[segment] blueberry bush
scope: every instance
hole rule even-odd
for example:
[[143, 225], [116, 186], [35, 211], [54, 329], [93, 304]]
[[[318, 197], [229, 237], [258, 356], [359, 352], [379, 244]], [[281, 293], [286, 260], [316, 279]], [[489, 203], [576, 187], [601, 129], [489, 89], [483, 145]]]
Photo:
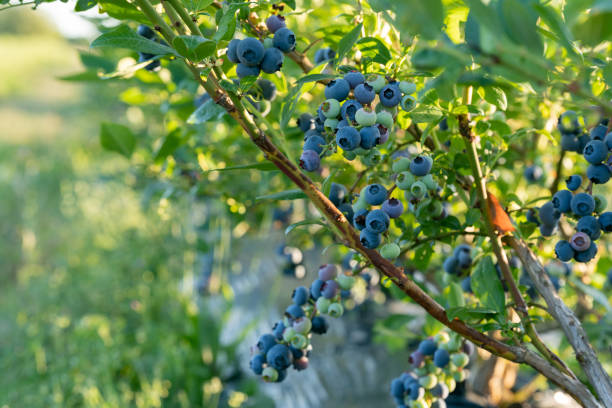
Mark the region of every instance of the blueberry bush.
[[[429, 315], [420, 329], [422, 339], [410, 359], [410, 369], [391, 382], [390, 393], [398, 407], [443, 407], [446, 396], [468, 376], [469, 350], [472, 346], [536, 372], [586, 407], [612, 407], [609, 348], [611, 309], [606, 292], [610, 286], [612, 214], [607, 201], [612, 173], [612, 65], [609, 55], [612, 11], [606, 1], [474, 0], [448, 1], [437, 0], [303, 1], [78, 0], [75, 12], [97, 7], [119, 22], [93, 40], [85, 71], [64, 79], [129, 84], [119, 95], [130, 113], [144, 116], [139, 121], [104, 119], [100, 129], [101, 146], [129, 158], [138, 172], [167, 183], [164, 199], [193, 194], [221, 200], [239, 232], [259, 227], [264, 210], [277, 202], [304, 203], [287, 229], [303, 247], [322, 246], [333, 262], [320, 267], [317, 279], [295, 288], [283, 317], [253, 345], [250, 368], [266, 382], [282, 382], [294, 370], [305, 370], [318, 340], [352, 303], [353, 285], [364, 280], [364, 271], [376, 270], [388, 297], [421, 306]], [[563, 339], [556, 345], [542, 339], [541, 330], [554, 331]], [[390, 325], [384, 329], [401, 337], [406, 325]]]

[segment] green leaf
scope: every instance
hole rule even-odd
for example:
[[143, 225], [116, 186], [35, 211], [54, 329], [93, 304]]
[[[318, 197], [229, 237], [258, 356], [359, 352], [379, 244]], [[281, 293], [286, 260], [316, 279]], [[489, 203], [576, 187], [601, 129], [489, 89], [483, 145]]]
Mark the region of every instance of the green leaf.
[[174, 55], [178, 55], [173, 49], [169, 47], [143, 37], [139, 35], [134, 31], [125, 25], [121, 25], [113, 30], [101, 35], [91, 43], [91, 48], [100, 47], [126, 48], [134, 51], [158, 55], [166, 55], [170, 54]]
[[76, 12], [80, 12], [85, 11], [92, 8], [97, 4], [97, 0], [78, 0], [75, 6], [75, 10]]
[[477, 321], [484, 319], [488, 319], [494, 317], [497, 313], [496, 311], [491, 309], [479, 307], [474, 308], [468, 307], [454, 307], [446, 310], [447, 317], [450, 320], [457, 318], [466, 322], [470, 322]]
[[465, 301], [463, 292], [459, 284], [455, 283], [456, 282], [451, 282], [444, 290], [445, 297], [448, 301], [448, 307], [451, 308], [461, 307], [465, 306]]
[[[214, 34], [213, 39], [216, 42], [233, 37], [234, 32], [236, 27], [236, 19], [235, 15], [239, 5], [235, 4], [231, 4], [227, 10], [223, 12], [223, 13], [217, 24], [217, 32]], [[219, 12], [222, 12], [220, 9]]]
[[444, 8], [441, 0], [404, 0], [400, 1], [394, 0], [380, 0], [376, 3], [384, 3], [387, 10], [392, 10], [395, 14], [395, 25], [399, 32], [404, 36], [407, 34], [419, 34], [428, 39], [435, 39], [441, 35], [444, 19]]
[[480, 302], [484, 307], [492, 309], [500, 314], [505, 315], [506, 311], [505, 306], [505, 296], [503, 288], [496, 271], [491, 256], [485, 256], [478, 264], [475, 271], [472, 275], [471, 281], [473, 292]]
[[139, 11], [136, 7], [125, 0], [99, 0], [98, 3], [99, 13], [106, 13], [110, 16], [119, 20], [124, 21], [130, 20], [145, 24], [150, 24], [150, 20]]
[[175, 152], [177, 148], [185, 142], [185, 140], [182, 136], [182, 133], [180, 129], [176, 129], [171, 132], [165, 137], [163, 142], [154, 157], [154, 163], [158, 164], [162, 163], [164, 159]]
[[257, 201], [268, 200], [276, 201], [287, 200], [291, 200], [302, 199], [307, 198], [305, 194], [299, 189], [292, 189], [284, 191], [267, 195], [255, 197]]
[[225, 110], [211, 99], [209, 99], [201, 105], [191, 114], [187, 120], [187, 123], [195, 125], [203, 123], [214, 119], [217, 120], [225, 114]]
[[490, 103], [498, 107], [500, 110], [505, 111], [507, 108], [507, 98], [505, 92], [501, 88], [495, 87], [485, 87], [485, 100]]
[[416, 109], [410, 112], [409, 115], [413, 122], [418, 123], [425, 123], [438, 120], [444, 115], [441, 110], [435, 107], [431, 106], [427, 106], [419, 105]]
[[337, 60], [341, 61], [345, 55], [349, 52], [358, 39], [360, 35], [363, 24], [360, 23], [356, 26], [339, 41], [338, 47], [338, 51]]
[[116, 66], [116, 62], [108, 58], [97, 55], [89, 52], [79, 51], [79, 56], [83, 65], [89, 69], [100, 69], [106, 73], [114, 70]]
[[533, 6], [538, 12], [543, 21], [547, 24], [552, 32], [557, 36], [558, 40], [566, 49], [570, 55], [577, 56], [582, 60], [582, 54], [578, 47], [575, 46], [571, 32], [558, 11], [548, 5], [533, 3]]
[[610, 304], [606, 295], [595, 288], [589, 285], [584, 284], [578, 279], [572, 276], [571, 275], [570, 279], [573, 284], [577, 286], [580, 290], [593, 298], [593, 300], [603, 306], [608, 312], [612, 312], [612, 308]]
[[534, 53], [540, 55], [543, 53], [543, 43], [537, 29], [537, 16], [524, 1], [518, 0], [499, 0], [498, 7], [501, 21], [509, 39], [516, 43], [530, 50]]
[[128, 127], [118, 124], [103, 122], [100, 128], [100, 140], [101, 144], [104, 149], [117, 152], [129, 159], [132, 154], [136, 145], [136, 137]]
[[366, 37], [359, 39], [356, 43], [363, 57], [372, 59], [372, 61], [385, 65], [392, 57], [390, 52], [386, 46], [382, 41], [377, 38], [371, 37]]
[[214, 1], [215, 0], [183, 0], [183, 4], [187, 5], [188, 10], [192, 12], [199, 12], [199, 11], [204, 9], [211, 5]]
[[327, 225], [317, 219], [312, 219], [308, 220], [308, 219], [289, 225], [285, 230], [285, 235], [288, 235], [291, 231], [297, 227], [307, 225], [318, 225], [325, 226]]
[[261, 162], [249, 164], [232, 166], [221, 168], [207, 170], [206, 173], [211, 172], [220, 172], [238, 170], [243, 170], [254, 169], [262, 171], [273, 171], [278, 169], [274, 164], [267, 161]]
[[317, 74], [311, 74], [303, 76], [297, 80], [295, 85], [300, 86], [305, 84], [306, 83], [326, 80], [333, 79], [337, 77], [337, 75], [316, 73]]
[[179, 54], [193, 61], [200, 61], [205, 58], [210, 57], [216, 51], [216, 43], [212, 41], [199, 36], [193, 36], [184, 35], [178, 36], [173, 40], [173, 46]]
[[294, 0], [284, 0], [283, 3], [294, 10], [296, 9], [296, 1]]

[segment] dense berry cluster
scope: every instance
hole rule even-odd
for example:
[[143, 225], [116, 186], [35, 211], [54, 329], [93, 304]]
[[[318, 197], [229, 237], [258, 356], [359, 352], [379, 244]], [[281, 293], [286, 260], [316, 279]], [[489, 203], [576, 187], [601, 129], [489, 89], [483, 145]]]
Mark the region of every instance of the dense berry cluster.
[[299, 371], [308, 368], [308, 358], [312, 348], [310, 343], [312, 334], [325, 334], [328, 329], [328, 323], [323, 314], [332, 317], [339, 317], [343, 315], [344, 309], [341, 302], [342, 298], [348, 296], [355, 281], [353, 276], [338, 273], [338, 266], [331, 264], [321, 265], [318, 273], [318, 277], [309, 288], [302, 286], [296, 288], [292, 295], [292, 303], [285, 311], [283, 319], [275, 324], [271, 333], [265, 334], [260, 337], [253, 351], [250, 366], [254, 373], [262, 376], [265, 381], [272, 382], [281, 382], [286, 378], [287, 370], [291, 367]]
[[266, 21], [266, 25], [273, 38], [266, 38], [263, 43], [259, 39], [252, 37], [248, 37], [244, 39], [232, 39], [228, 45], [226, 55], [230, 61], [237, 64], [236, 69], [236, 73], [239, 78], [250, 76], [258, 76], [262, 70], [265, 73], [271, 74], [280, 70], [283, 64], [284, 58], [284, 53], [288, 53], [294, 50], [296, 45], [296, 39], [294, 33], [286, 27], [284, 16], [272, 15]]
[[447, 406], [444, 400], [448, 397], [449, 393], [454, 391], [457, 383], [466, 380], [468, 372], [465, 368], [469, 362], [469, 355], [474, 347], [467, 343], [463, 344], [461, 339], [455, 333], [451, 337], [445, 330], [432, 338], [424, 339], [410, 356], [410, 361], [414, 370], [405, 372], [391, 381], [390, 392], [398, 408], [412, 407], [417, 408], [443, 408]]
[[[416, 100], [412, 95], [416, 90], [415, 84], [404, 81], [387, 81], [382, 75], [372, 74], [366, 78], [360, 71], [349, 71], [341, 78], [334, 79], [327, 84], [325, 90], [326, 99], [319, 107], [315, 116], [304, 114], [298, 119], [298, 125], [305, 134], [303, 152], [300, 158], [300, 166], [307, 171], [315, 171], [319, 169], [321, 156], [337, 147], [341, 148], [346, 159], [352, 160], [360, 155], [365, 165], [375, 165], [381, 161], [382, 155], [375, 147], [387, 141], [395, 121], [398, 106], [408, 112], [416, 106]], [[326, 57], [330, 57], [334, 51], [330, 51]], [[325, 61], [324, 56], [320, 56], [321, 61]]]
[[[153, 54], [138, 52], [139, 58], [137, 62], [142, 63], [146, 61], [153, 60], [148, 64], [144, 68], [149, 71], [153, 71], [159, 67], [160, 67], [160, 63], [159, 59], [151, 60], [158, 55]], [[152, 40], [161, 44], [166, 45], [168, 44], [158, 37], [154, 31], [149, 27], [145, 25], [140, 25], [137, 29], [137, 33], [141, 36], [147, 39]]]
[[461, 244], [454, 249], [453, 254], [446, 259], [443, 264], [443, 267], [446, 272], [452, 275], [462, 275], [470, 269], [472, 265], [471, 247], [466, 244]]
[[575, 227], [576, 231], [568, 240], [560, 240], [555, 247], [555, 253], [559, 260], [566, 262], [573, 259], [579, 262], [587, 262], [594, 258], [598, 249], [595, 241], [601, 236], [602, 232], [612, 232], [612, 212], [603, 212], [608, 204], [604, 196], [592, 194], [592, 188], [594, 184], [603, 184], [609, 181], [612, 175], [612, 162], [609, 156], [612, 149], [612, 133], [606, 135], [607, 129], [606, 125], [600, 124], [593, 128], [589, 135], [582, 132], [578, 116], [572, 111], [567, 111], [559, 117], [558, 128], [562, 135], [562, 143], [566, 149], [570, 144], [568, 139], [572, 137], [576, 144], [571, 145], [573, 151], [581, 148], [582, 156], [589, 163], [586, 174], [588, 181], [588, 186], [579, 192], [584, 183], [581, 175], [575, 174], [567, 178], [566, 183], [567, 188], [556, 192], [550, 201], [541, 206], [538, 211], [538, 219], [533, 212], [527, 214], [528, 220], [539, 223], [541, 233], [544, 237], [553, 235], [562, 214], [577, 221]]

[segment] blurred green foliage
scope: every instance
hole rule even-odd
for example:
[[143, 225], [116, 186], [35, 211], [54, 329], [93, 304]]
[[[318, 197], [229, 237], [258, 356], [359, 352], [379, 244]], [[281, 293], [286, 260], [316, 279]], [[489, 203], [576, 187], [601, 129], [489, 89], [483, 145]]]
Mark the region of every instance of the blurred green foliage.
[[[0, 296], [0, 407], [144, 407], [241, 406], [248, 398], [251, 407], [257, 404], [255, 383], [243, 379], [234, 353], [237, 343], [221, 344], [219, 338], [225, 316], [232, 304], [231, 297], [219, 295], [214, 309], [207, 298], [198, 299], [194, 286], [198, 252], [196, 234], [189, 220], [189, 197], [168, 206], [143, 202], [137, 178], [129, 169], [128, 161], [102, 150], [97, 138], [99, 118], [113, 116], [122, 105], [115, 97], [118, 88], [94, 83], [75, 85], [56, 80], [79, 65], [72, 45], [45, 30], [25, 35], [0, 34], [4, 63], [0, 65], [0, 119]], [[0, 13], [2, 21], [18, 21], [31, 27], [47, 27], [37, 14], [23, 10]]]

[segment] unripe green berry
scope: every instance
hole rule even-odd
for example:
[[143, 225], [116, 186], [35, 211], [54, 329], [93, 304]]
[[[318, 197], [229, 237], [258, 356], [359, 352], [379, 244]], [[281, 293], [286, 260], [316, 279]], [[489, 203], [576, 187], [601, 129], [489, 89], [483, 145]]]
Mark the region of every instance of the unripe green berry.
[[413, 96], [407, 95], [402, 98], [400, 105], [401, 107], [404, 111], [408, 112], [414, 109], [416, 105], [416, 100]]
[[366, 108], [360, 108], [355, 115], [355, 119], [359, 125], [364, 126], [371, 126], [376, 123], [377, 115], [374, 111]]
[[408, 171], [403, 171], [398, 174], [398, 175], [396, 179], [396, 183], [398, 188], [402, 190], [409, 190], [416, 179], [414, 175]]
[[440, 345], [445, 343], [449, 342], [450, 338], [450, 335], [445, 331], [441, 331], [434, 336], [434, 341]]
[[312, 315], [314, 309], [313, 305], [309, 304], [305, 304], [307, 305], [303, 305], [302, 307], [306, 316], [308, 316]]
[[375, 74], [368, 76], [366, 83], [367, 82], [373, 89], [376, 93], [380, 92], [385, 85], [385, 78], [380, 75]]
[[342, 316], [344, 312], [343, 306], [339, 303], [332, 303], [329, 307], [327, 312], [331, 317], [338, 318]]
[[429, 406], [425, 400], [421, 399], [415, 401], [414, 402], [413, 400], [410, 406], [413, 408], [429, 408]]
[[596, 194], [592, 197], [594, 197], [595, 203], [596, 204], [595, 211], [596, 213], [600, 213], [604, 211], [607, 207], [607, 201], [606, 197], [600, 194]]
[[429, 374], [420, 378], [419, 379], [419, 384], [424, 387], [422, 388], [428, 389], [432, 389], [437, 383], [437, 378], [434, 374]]
[[432, 175], [430, 174], [428, 174], [424, 176], [419, 180], [421, 181], [426, 185], [429, 190], [436, 190], [438, 187], [438, 185], [436, 181], [434, 180]]
[[297, 334], [292, 337], [292, 338], [290, 342], [292, 346], [296, 348], [301, 349], [305, 348], [308, 344], [308, 340], [306, 338], [303, 334]]
[[451, 360], [454, 365], [460, 368], [467, 366], [469, 362], [469, 357], [466, 353], [460, 352], [459, 353], [455, 353], [451, 354]]
[[456, 382], [464, 382], [467, 377], [467, 370], [459, 370], [454, 372], [453, 373], [453, 377]]
[[400, 158], [392, 163], [392, 171], [395, 173], [399, 173], [410, 170], [409, 169], [410, 164], [411, 160], [409, 158], [405, 157], [400, 157]]
[[278, 378], [278, 373], [276, 369], [270, 366], [266, 366], [268, 367], [265, 367], [262, 373], [262, 377], [264, 381], [269, 382], [276, 382]]
[[355, 277], [347, 275], [341, 274], [336, 279], [336, 280], [340, 287], [344, 290], [350, 290], [354, 285], [356, 280]]
[[328, 118], [335, 118], [339, 115], [341, 107], [339, 101], [335, 99], [327, 99], [322, 105], [321, 109], [324, 115]]
[[305, 334], [309, 333], [312, 327], [312, 324], [310, 319], [306, 317], [304, 317], [297, 319], [293, 324], [293, 326], [294, 330], [298, 333]]
[[362, 157], [362, 161], [365, 166], [371, 167], [381, 163], [382, 159], [382, 153], [380, 153], [380, 151], [376, 149], [371, 149], [367, 154]]
[[385, 111], [381, 111], [377, 113], [376, 119], [376, 123], [378, 123], [384, 126], [385, 128], [390, 129], [393, 127], [393, 117], [390, 112]]
[[449, 390], [449, 392], [453, 392], [456, 388], [456, 383], [455, 379], [451, 376], [448, 376], [445, 380], [445, 384], [446, 384]]
[[422, 377], [423, 377], [429, 374], [429, 373], [428, 369], [424, 366], [422, 367], [416, 368], [414, 371], [417, 376]]
[[399, 83], [399, 87], [402, 93], [407, 94], [412, 94], [417, 91], [416, 90], [416, 84], [406, 81], [400, 81]]
[[330, 300], [322, 296], [317, 299], [316, 304], [317, 310], [321, 313], [328, 313], [328, 310], [331, 304]]
[[427, 191], [427, 188], [424, 183], [420, 181], [416, 181], [411, 185], [410, 190], [411, 194], [417, 198], [421, 198], [424, 197]]
[[369, 150], [364, 149], [360, 147], [357, 147], [357, 148], [353, 150], [358, 156], [362, 156], [370, 152], [369, 151]]
[[293, 327], [289, 326], [285, 328], [285, 329], [283, 332], [283, 340], [286, 342], [290, 342], [293, 337], [297, 334], [296, 330]]
[[324, 128], [327, 130], [334, 131], [337, 127], [339, 123], [340, 122], [336, 119], [334, 118], [327, 118], [324, 122]]
[[343, 150], [343, 154], [344, 158], [350, 161], [351, 161], [355, 159], [357, 155], [356, 154], [354, 151], [349, 151]]
[[457, 337], [453, 337], [450, 342], [449, 340], [448, 347], [448, 351], [453, 352], [454, 352], [460, 349], [462, 344], [462, 340], [461, 339]]
[[393, 260], [397, 258], [399, 256], [400, 252], [401, 251], [399, 246], [395, 243], [387, 243], [380, 249], [380, 253], [382, 257], [389, 260]]

